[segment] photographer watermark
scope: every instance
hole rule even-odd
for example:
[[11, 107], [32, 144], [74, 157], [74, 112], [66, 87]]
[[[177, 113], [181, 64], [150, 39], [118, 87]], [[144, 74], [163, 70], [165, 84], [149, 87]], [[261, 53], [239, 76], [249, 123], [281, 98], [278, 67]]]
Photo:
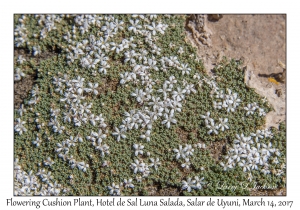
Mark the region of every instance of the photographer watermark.
[[207, 186], [212, 186], [217, 189], [224, 190], [228, 190], [235, 191], [239, 189], [242, 190], [248, 189], [249, 190], [273, 190], [278, 188], [277, 185], [267, 183], [261, 184], [260, 184], [256, 182], [239, 182], [238, 184], [234, 185], [226, 181], [222, 182], [220, 181], [216, 183], [207, 183]]

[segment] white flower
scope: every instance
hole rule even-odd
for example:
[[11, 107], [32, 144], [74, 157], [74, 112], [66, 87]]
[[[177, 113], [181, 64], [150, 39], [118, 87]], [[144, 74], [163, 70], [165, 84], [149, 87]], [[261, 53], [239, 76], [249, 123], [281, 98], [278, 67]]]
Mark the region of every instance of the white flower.
[[152, 22], [152, 26], [150, 25], [145, 26], [150, 30], [151, 30], [153, 35], [156, 35], [156, 31], [158, 30], [158, 26], [156, 26], [155, 22]]
[[134, 73], [125, 72], [124, 74], [120, 74], [121, 80], [120, 79], [120, 84], [122, 84], [122, 85], [129, 81], [130, 81], [135, 78], [136, 80], [136, 77]]
[[90, 165], [83, 163], [85, 162], [77, 162], [77, 167], [78, 169], [84, 171], [82, 172], [86, 172], [86, 171], [89, 166]]
[[23, 114], [23, 113], [27, 111], [26, 110], [24, 107], [24, 104], [21, 104], [19, 109], [17, 111], [19, 114], [21, 118]]
[[119, 130], [116, 126], [115, 128], [115, 132], [112, 133], [112, 135], [117, 136], [117, 141], [119, 142], [121, 138], [125, 139], [126, 137], [126, 135], [122, 133], [124, 133], [124, 130], [123, 129]]
[[219, 102], [213, 101], [213, 107], [216, 109], [221, 109], [222, 107], [222, 102]]
[[228, 167], [230, 169], [234, 167], [232, 165], [227, 163], [225, 165], [222, 161], [220, 164], [224, 169], [224, 171], [227, 171]]
[[131, 165], [132, 170], [133, 168], [134, 173], [141, 172], [142, 174], [145, 170], [146, 165], [142, 161], [140, 162], [139, 160], [135, 159], [133, 164], [132, 162]]
[[203, 176], [200, 180], [198, 176], [195, 176], [195, 178], [196, 184], [192, 187], [197, 190], [198, 190], [202, 189], [202, 185], [206, 183], [202, 181], [205, 179], [204, 178]]
[[95, 146], [97, 145], [94, 145], [96, 150], [99, 150], [101, 152], [101, 156], [104, 157], [106, 153], [108, 156], [110, 154], [109, 150], [109, 146], [105, 144], [103, 145], [98, 144], [100, 145]]
[[95, 83], [94, 86], [92, 83], [88, 83], [88, 84], [90, 88], [85, 88], [83, 89], [87, 92], [92, 92], [95, 94], [93, 95], [98, 95], [98, 90], [97, 92], [98, 84], [99, 83]]
[[21, 121], [21, 119], [19, 118], [17, 118], [17, 123], [14, 128], [17, 133], [18, 131], [19, 135], [22, 135], [24, 131], [25, 133], [27, 130], [24, 126], [24, 125], [26, 122], [25, 121]]
[[154, 167], [156, 171], [158, 168], [158, 166], [162, 165], [161, 164], [160, 160], [158, 159], [160, 158], [153, 159], [155, 158], [150, 158], [151, 164], [148, 166], [153, 167]]
[[262, 170], [261, 168], [261, 172], [265, 175], [269, 174], [270, 172], [270, 171], [266, 165]]
[[182, 158], [186, 158], [185, 150], [182, 148], [182, 145], [179, 145], [179, 149], [173, 149], [174, 152], [177, 153], [175, 157], [177, 158], [175, 159], [179, 159], [181, 157]]
[[40, 137], [36, 137], [36, 140], [31, 142], [35, 145], [37, 146], [35, 147], [39, 147], [42, 141], [38, 138]]
[[197, 148], [201, 149], [201, 148], [205, 149], [205, 144], [197, 143], [193, 145], [196, 149]]
[[[73, 103], [80, 104], [81, 100], [85, 99], [85, 97], [80, 94], [73, 94], [71, 95], [72, 101]], [[78, 90], [81, 91], [81, 89]]]
[[201, 78], [200, 74], [199, 73], [195, 73], [193, 77], [195, 79], [196, 79], [200, 80]]
[[254, 137], [255, 137], [255, 141], [258, 142], [259, 142], [259, 138], [262, 138], [260, 139], [264, 138], [263, 133], [261, 130], [257, 130], [256, 133], [251, 133], [250, 135]]
[[244, 109], [247, 111], [246, 116], [250, 115], [251, 113], [251, 115], [254, 114], [254, 110], [255, 111], [257, 107], [252, 104], [248, 104], [246, 108], [245, 106]]
[[115, 50], [118, 55], [121, 51], [125, 50], [124, 49], [124, 46], [122, 44], [118, 45], [113, 42], [112, 42], [109, 44], [113, 47], [109, 50], [114, 51]]
[[22, 79], [21, 78], [26, 76], [20, 68], [16, 68], [15, 71], [14, 77], [14, 81], [18, 81]]
[[196, 181], [191, 179], [192, 178], [187, 178], [187, 181], [183, 180], [182, 181], [182, 190], [186, 190], [185, 189], [189, 192], [191, 192], [192, 188], [196, 183]]
[[155, 14], [151, 15], [147, 15], [150, 17], [150, 20], [158, 18], [157, 17], [157, 15]]
[[234, 93], [232, 94], [230, 89], [227, 89], [228, 95], [225, 95], [225, 99], [226, 98], [223, 102], [223, 107], [227, 108], [227, 112], [235, 112], [236, 107], [240, 105], [239, 104], [241, 101], [238, 97], [237, 93]]
[[139, 58], [138, 56], [139, 61], [143, 60], [147, 60], [147, 57], [148, 51], [144, 49], [140, 49], [139, 52], [141, 53], [138, 54]]
[[179, 55], [180, 54], [184, 53], [184, 51], [182, 47], [180, 47], [178, 51]]
[[237, 140], [236, 138], [233, 142], [237, 144], [237, 143], [242, 144], [246, 144], [244, 143], [248, 144], [252, 144], [253, 142], [250, 135], [249, 137], [244, 136], [243, 132], [241, 135], [237, 134], [236, 133]]
[[100, 73], [107, 74], [107, 69], [111, 67], [110, 66], [106, 61], [101, 61], [101, 66], [98, 71]]
[[190, 94], [191, 92], [196, 93], [197, 92], [194, 88], [194, 84], [187, 84], [185, 88], [186, 92], [186, 94]]
[[154, 54], [160, 55], [161, 53], [160, 54], [161, 48], [158, 47], [154, 44], [151, 46], [152, 48], [151, 52]]
[[244, 159], [242, 160], [237, 164], [241, 167], [242, 167], [244, 172], [250, 171], [250, 165], [248, 163], [248, 161], [247, 163]]
[[186, 157], [191, 156], [193, 155], [194, 149], [193, 150], [192, 145], [188, 144], [186, 144], [185, 148], [183, 150], [185, 154]]
[[180, 101], [181, 101], [179, 98], [173, 95], [172, 98], [174, 99], [169, 101], [169, 107], [172, 109], [170, 110], [174, 110], [180, 112], [181, 112], [182, 104]]
[[17, 61], [18, 64], [24, 64], [22, 63], [26, 61], [25, 57], [24, 59], [22, 55], [19, 55]]
[[146, 63], [145, 61], [144, 64], [148, 64], [149, 65], [149, 69], [155, 69], [153, 70], [158, 71], [159, 70], [157, 66], [156, 65], [157, 62], [153, 56], [151, 60], [151, 58], [148, 58], [147, 62], [145, 59]]
[[131, 187], [129, 188], [134, 188], [134, 184], [133, 186], [132, 181], [133, 181], [132, 178], [127, 179], [129, 180], [125, 179], [124, 180], [124, 187], [126, 188]]
[[139, 18], [144, 19], [145, 18], [144, 15], [140, 15], [134, 14], [131, 16], [134, 18]]
[[167, 94], [169, 93], [166, 93], [172, 91], [170, 90], [172, 89], [168, 88], [166, 82], [164, 85], [163, 83], [163, 88], [158, 90], [157, 92], [159, 92], [163, 93], [165, 99], [166, 97], [167, 99]]
[[112, 183], [112, 186], [107, 186], [108, 190], [109, 190], [109, 194], [111, 195], [115, 195], [120, 196], [121, 194], [119, 185], [115, 185], [115, 183]]
[[216, 94], [216, 98], [223, 99], [225, 95], [224, 96], [223, 90], [219, 90], [221, 91], [217, 91]]
[[33, 55], [35, 56], [39, 54], [41, 54], [41, 50], [40, 46], [33, 46]]
[[54, 164], [54, 160], [53, 162], [49, 156], [45, 161], [44, 159], [44, 165], [46, 166], [50, 166], [50, 167]]
[[91, 134], [92, 137], [87, 138], [87, 139], [93, 141], [91, 142], [95, 142], [97, 139], [97, 144], [101, 144], [104, 138], [105, 139], [107, 137], [105, 133], [102, 133], [104, 132], [100, 129], [99, 128], [98, 133], [92, 131]]
[[181, 167], [189, 169], [190, 167], [191, 162], [190, 164], [189, 159], [190, 158], [185, 158], [185, 161], [182, 165], [181, 163]]
[[179, 66], [178, 69], [182, 71], [182, 75], [186, 74], [190, 74], [191, 69], [189, 67], [188, 69], [188, 64], [181, 64], [180, 68]]
[[169, 77], [169, 81], [167, 80], [164, 82], [170, 86], [168, 87], [172, 89], [174, 84], [178, 83], [177, 82], [176, 78], [172, 75]]
[[176, 46], [176, 45], [171, 42], [170, 41], [169, 46], [171, 49]]
[[119, 22], [117, 18], [114, 22], [115, 28], [114, 29], [116, 33], [118, 30], [123, 30], [123, 26], [121, 26], [125, 23], [122, 21]]
[[224, 129], [229, 129], [229, 128], [228, 124], [227, 126], [228, 118], [224, 118], [223, 120], [223, 118], [219, 118], [220, 125], [219, 123], [218, 127], [222, 130], [220, 131], [224, 131]]
[[125, 52], [125, 58], [124, 62], [127, 63], [129, 60], [131, 64], [135, 64], [136, 62], [136, 60], [134, 59], [137, 55], [135, 51], [133, 50]]
[[149, 130], [147, 130], [145, 134], [141, 135], [140, 138], [145, 139], [146, 139], [148, 143], [150, 141], [151, 131]]
[[209, 122], [213, 121], [213, 119], [208, 116], [210, 116], [210, 112], [207, 112], [206, 115], [200, 115], [201, 118], [205, 119], [205, 123], [206, 125], [210, 123]]
[[264, 154], [268, 156], [270, 156], [272, 155], [270, 154], [275, 152], [275, 150], [276, 149], [272, 148], [272, 144], [270, 141], [268, 145], [264, 144], [262, 144], [262, 148], [263, 147], [261, 151], [263, 155]]
[[143, 152], [144, 146], [140, 144], [134, 144], [133, 147], [135, 150], [135, 156], [138, 156], [139, 154], [143, 155]]
[[266, 116], [266, 113], [263, 108], [259, 108], [259, 116]]
[[139, 30], [137, 29], [141, 29], [143, 27], [140, 25], [138, 25], [139, 21], [137, 18], [134, 22], [134, 20], [129, 20], [129, 22], [133, 25], [128, 28], [129, 31], [133, 31], [135, 33]]
[[173, 91], [172, 94], [173, 97], [175, 97], [180, 101], [184, 99], [185, 97], [186, 90], [184, 88], [183, 90], [179, 87], [177, 87], [177, 91]]
[[162, 122], [162, 124], [165, 124], [167, 128], [170, 128], [171, 123], [176, 124], [177, 122], [176, 118], [175, 120], [174, 117], [174, 110], [171, 110], [170, 114], [168, 115], [169, 114], [164, 114], [165, 121], [164, 119]]
[[146, 93], [141, 89], [136, 89], [134, 93], [131, 93], [131, 97], [132, 96], [136, 97], [137, 103], [138, 101], [141, 105], [146, 99], [147, 102], [148, 98], [146, 97]]
[[275, 149], [275, 152], [274, 153], [278, 156], [280, 156], [281, 155], [279, 149]]
[[167, 57], [167, 59], [168, 65], [171, 66], [175, 66], [176, 68], [176, 66], [180, 68], [179, 66], [180, 64], [178, 60], [177, 56], [170, 56], [169, 60]]

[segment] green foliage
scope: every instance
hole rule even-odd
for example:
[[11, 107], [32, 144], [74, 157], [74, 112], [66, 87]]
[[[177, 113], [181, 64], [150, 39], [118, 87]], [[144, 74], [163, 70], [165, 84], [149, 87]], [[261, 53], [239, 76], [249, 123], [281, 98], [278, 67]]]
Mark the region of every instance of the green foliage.
[[[140, 135], [145, 133], [147, 129], [131, 130], [126, 133], [127, 137], [119, 142], [111, 134], [124, 120], [124, 112], [135, 109], [142, 109], [143, 105], [137, 103], [130, 94], [137, 88], [145, 88], [142, 84], [135, 85], [131, 83], [120, 85], [120, 73], [131, 72], [132, 68], [128, 63], [124, 63], [123, 53], [117, 54], [113, 52], [108, 53], [110, 67], [105, 75], [93, 76], [91, 70], [82, 67], [78, 59], [68, 66], [65, 49], [70, 45], [62, 38], [75, 24], [73, 16], [65, 17], [55, 25], [56, 29], [49, 32], [44, 40], [33, 34], [39, 34], [43, 27], [38, 24], [38, 19], [33, 15], [26, 15], [25, 25], [27, 30], [28, 42], [21, 46], [32, 53], [32, 46], [40, 45], [42, 52], [56, 49], [62, 53], [36, 63], [33, 58], [20, 66], [27, 69], [27, 73], [38, 71], [36, 83], [40, 89], [39, 100], [36, 105], [26, 105], [33, 98], [30, 94], [25, 101], [26, 112], [21, 118], [26, 124], [27, 131], [20, 136], [16, 131], [14, 142], [14, 156], [19, 159], [19, 163], [26, 172], [32, 171], [36, 172], [43, 167], [52, 172], [54, 179], [69, 189], [68, 195], [109, 195], [108, 187], [114, 182], [118, 184], [129, 178], [133, 179], [134, 189], [126, 188], [122, 189], [122, 195], [148, 195], [147, 187], [155, 185], [159, 189], [169, 187], [176, 187], [181, 195], [249, 195], [249, 189], [240, 187], [235, 190], [222, 188], [222, 183], [232, 186], [237, 186], [248, 182], [247, 174], [238, 166], [226, 171], [220, 165], [219, 160], [214, 160], [211, 149], [215, 143], [224, 140], [231, 144], [236, 137], [236, 134], [250, 135], [263, 127], [265, 119], [257, 114], [246, 116], [244, 108], [250, 103], [256, 102], [266, 113], [272, 110], [254, 90], [246, 86], [244, 82], [244, 74], [240, 61], [224, 59], [214, 70], [217, 86], [225, 92], [229, 88], [242, 100], [235, 112], [228, 112], [224, 109], [217, 110], [213, 108], [213, 100], [211, 96], [211, 89], [207, 83], [198, 86], [199, 81], [209, 77], [205, 72], [202, 62], [196, 61], [196, 50], [190, 44], [185, 41], [184, 18], [176, 15], [169, 18], [159, 15], [156, 22], [160, 21], [169, 25], [164, 34], [158, 33], [156, 44], [161, 50], [161, 55], [155, 55], [157, 61], [164, 57], [177, 55], [180, 62], [187, 64], [191, 70], [189, 75], [184, 75], [175, 68], [169, 68], [167, 72], [159, 71], [151, 71], [151, 78], [158, 83], [152, 87], [155, 91], [161, 88], [163, 82], [173, 75], [177, 80], [174, 90], [178, 87], [183, 87], [185, 82], [195, 85], [197, 93], [186, 96], [182, 104], [182, 111], [175, 114], [177, 122], [168, 129], [157, 120], [153, 125], [150, 142], [140, 139]], [[64, 123], [62, 112], [66, 111], [64, 103], [60, 101], [61, 97], [52, 81], [54, 76], [62, 78], [66, 74], [72, 79], [80, 75], [86, 82], [99, 83], [99, 95], [95, 96], [87, 93], [85, 102], [94, 104], [90, 111], [96, 115], [103, 114], [108, 131], [107, 137], [103, 142], [109, 145], [110, 154], [103, 157], [86, 138], [93, 131], [97, 132], [98, 128], [88, 123], [76, 128], [73, 123]], [[140, 174], [134, 174], [130, 166], [136, 158], [132, 146], [137, 143], [144, 144], [144, 155], [138, 157], [147, 163], [151, 163], [145, 152], [150, 152], [150, 157], [158, 158], [162, 162], [157, 171], [151, 168], [151, 174], [140, 182], [136, 179]], [[72, 169], [69, 163], [59, 158], [55, 150], [57, 144], [78, 134], [85, 140], [70, 148], [69, 155], [73, 155], [74, 159], [90, 164], [86, 172], [81, 171], [76, 167]], [[271, 140], [273, 147], [279, 149], [282, 155], [278, 158], [279, 164], [272, 166], [271, 170], [278, 170], [285, 163], [286, 151], [286, 144], [285, 125], [281, 124], [280, 130], [272, 129], [274, 136]], [[190, 158], [191, 166], [189, 170], [181, 167], [183, 160], [176, 160], [174, 149], [186, 144], [194, 145], [200, 142], [207, 144], [206, 149], [194, 148], [194, 154]], [[127, 15], [115, 15], [115, 18], [125, 22], [124, 30], [118, 33], [112, 40], [118, 44], [125, 37], [135, 36], [135, 43], [143, 42], [138, 46], [145, 49], [149, 48], [141, 35], [132, 33], [127, 30], [131, 16]], [[216, 121], [220, 118], [228, 118], [229, 129], [217, 134], [207, 134], [208, 130], [201, 116], [210, 111], [210, 117]], [[254, 170], [252, 174], [254, 182], [262, 185], [266, 182], [279, 187], [285, 187], [284, 176], [277, 176], [273, 174], [264, 175]], [[201, 190], [182, 191], [182, 180], [195, 176], [204, 177], [205, 184]], [[48, 124], [51, 118], [50, 113], [51, 108], [62, 110], [57, 120], [66, 127], [62, 134], [55, 133]], [[93, 25], [86, 33], [82, 34], [78, 31], [73, 41], [78, 42], [88, 38], [92, 34], [96, 36], [103, 34], [97, 26]], [[55, 162], [51, 167], [42, 165], [48, 156]], [[37, 147], [31, 143], [38, 136], [42, 141], [41, 145]], [[39, 130], [35, 121], [38, 117], [40, 124], [45, 123]], [[15, 25], [19, 24], [20, 15], [15, 15]], [[184, 49], [184, 53], [176, 55], [180, 46]], [[194, 77], [197, 72], [200, 76], [200, 80]], [[170, 48], [170, 43], [176, 44], [174, 48]], [[108, 166], [103, 166], [104, 161], [109, 162]], [[139, 24], [150, 24], [141, 20]], [[161, 63], [157, 62], [158, 68], [162, 68]], [[14, 118], [20, 118], [16, 112]], [[266, 138], [261, 143], [268, 143]], [[71, 181], [69, 175], [74, 177]]]

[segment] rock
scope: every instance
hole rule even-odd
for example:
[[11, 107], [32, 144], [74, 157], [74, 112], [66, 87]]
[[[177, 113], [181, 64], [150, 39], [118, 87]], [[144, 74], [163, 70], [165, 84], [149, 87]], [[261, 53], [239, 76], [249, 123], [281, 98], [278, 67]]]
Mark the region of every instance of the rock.
[[222, 17], [223, 19], [223, 15], [221, 14], [209, 14], [208, 16], [208, 20], [214, 22], [219, 21]]

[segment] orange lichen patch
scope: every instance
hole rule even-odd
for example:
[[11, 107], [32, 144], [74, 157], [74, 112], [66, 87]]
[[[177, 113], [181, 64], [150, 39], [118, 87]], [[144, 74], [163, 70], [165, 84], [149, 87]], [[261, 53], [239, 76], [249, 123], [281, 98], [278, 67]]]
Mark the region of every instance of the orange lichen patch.
[[277, 85], [279, 85], [279, 82], [275, 79], [272, 77], [270, 77], [269, 79], [268, 77], [268, 81], [273, 83]]

